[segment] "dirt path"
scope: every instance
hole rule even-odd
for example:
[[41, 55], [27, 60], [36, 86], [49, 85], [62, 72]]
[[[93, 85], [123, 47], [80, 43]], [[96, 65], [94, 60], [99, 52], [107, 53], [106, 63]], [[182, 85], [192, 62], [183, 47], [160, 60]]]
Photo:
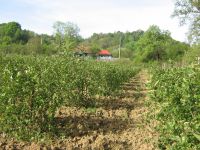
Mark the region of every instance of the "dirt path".
[[82, 108], [68, 107], [62, 107], [58, 114], [57, 120], [59, 124], [59, 128], [58, 133], [64, 140], [56, 140], [50, 144], [51, 146], [35, 144], [33, 143], [23, 143], [7, 142], [5, 141], [0, 143], [0, 148], [9, 149], [49, 149], [60, 150], [64, 149], [71, 150], [115, 150], [151, 150], [156, 149], [153, 144], [156, 142], [157, 136], [156, 132], [152, 128], [156, 125], [152, 122], [146, 122], [145, 116], [149, 113], [148, 107], [145, 106], [145, 101], [147, 98], [147, 91], [145, 84], [148, 79], [147, 72], [142, 70], [137, 77], [133, 78], [130, 82], [123, 85], [124, 94], [118, 97], [112, 98], [103, 98], [99, 99], [98, 103], [96, 108], [86, 109]]

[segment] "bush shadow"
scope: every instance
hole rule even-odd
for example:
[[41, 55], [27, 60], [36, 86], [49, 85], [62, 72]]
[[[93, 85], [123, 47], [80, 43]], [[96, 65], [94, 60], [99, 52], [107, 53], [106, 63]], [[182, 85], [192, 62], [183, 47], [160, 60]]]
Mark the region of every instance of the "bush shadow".
[[72, 116], [60, 117], [56, 117], [53, 123], [56, 125], [54, 131], [54, 135], [57, 137], [63, 136], [74, 137], [79, 136], [79, 137], [87, 135], [90, 135], [95, 132], [98, 134], [98, 133], [102, 133], [105, 134], [109, 132], [114, 133], [119, 133], [125, 130], [129, 127], [130, 127], [130, 120], [126, 119], [118, 118], [107, 118], [91, 116], [92, 115], [88, 116]]

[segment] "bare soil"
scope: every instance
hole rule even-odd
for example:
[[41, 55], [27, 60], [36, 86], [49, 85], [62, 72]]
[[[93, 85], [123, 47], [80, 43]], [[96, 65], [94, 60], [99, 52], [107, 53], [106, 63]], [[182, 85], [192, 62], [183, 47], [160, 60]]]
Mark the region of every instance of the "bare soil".
[[148, 75], [146, 71], [141, 71], [138, 75], [129, 82], [123, 85], [123, 94], [119, 94], [121, 96], [108, 98], [102, 97], [98, 99], [96, 108], [85, 109], [85, 108], [68, 107], [64, 107], [60, 108], [56, 117], [56, 121], [59, 126], [57, 132], [60, 138], [56, 138], [49, 144], [44, 144], [24, 142], [17, 142], [14, 140], [9, 140], [0, 136], [0, 149], [4, 150], [105, 150], [152, 150], [156, 149], [155, 144], [157, 141], [158, 135], [153, 128], [156, 126], [156, 122], [153, 120], [147, 121], [146, 117], [148, 113], [152, 113], [149, 108], [145, 104], [147, 98], [148, 88], [147, 90], [145, 84], [148, 80]]

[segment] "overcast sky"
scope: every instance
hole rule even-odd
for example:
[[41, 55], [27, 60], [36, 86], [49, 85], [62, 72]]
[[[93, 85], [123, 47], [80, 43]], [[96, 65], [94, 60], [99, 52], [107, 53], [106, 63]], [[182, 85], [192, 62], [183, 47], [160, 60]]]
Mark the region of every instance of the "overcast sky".
[[23, 29], [28, 29], [34, 31], [38, 33], [42, 33], [53, 34], [53, 30], [52, 26], [55, 21], [64, 21], [62, 22], [70, 21], [75, 23], [79, 26], [81, 31], [80, 34], [85, 38], [90, 36], [94, 33], [105, 33], [119, 31], [134, 31], [139, 29], [146, 30], [151, 25], [157, 25], [164, 30], [168, 30], [172, 33], [172, 37], [178, 40], [182, 41], [186, 41], [187, 27], [180, 27], [177, 19], [173, 19], [170, 17], [173, 11], [174, 7], [174, 0], [0, 0], [0, 23], [12, 21], [16, 21], [20, 23]]

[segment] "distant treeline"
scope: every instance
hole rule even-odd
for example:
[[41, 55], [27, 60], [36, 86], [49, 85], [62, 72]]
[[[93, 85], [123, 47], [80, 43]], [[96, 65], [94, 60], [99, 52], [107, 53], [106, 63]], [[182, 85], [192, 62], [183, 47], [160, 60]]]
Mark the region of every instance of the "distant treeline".
[[119, 32], [104, 34], [94, 34], [83, 42], [85, 45], [89, 45], [92, 51], [97, 51], [100, 49], [109, 49], [115, 57], [118, 57], [118, 52], [120, 46], [121, 48], [121, 56], [123, 57], [132, 59], [138, 62], [147, 62], [156, 60], [161, 61], [169, 60], [169, 59], [173, 60], [180, 59], [190, 48], [190, 47], [187, 43], [177, 41], [172, 38], [169, 31], [163, 31], [157, 26], [154, 25], [149, 27], [149, 29], [145, 32], [141, 30], [130, 32], [122, 33], [124, 32]]
[[24, 30], [22, 29], [20, 24], [16, 22], [8, 22], [10, 23], [6, 23], [0, 24], [0, 49], [1, 53], [8, 54], [20, 54], [24, 55], [37, 54], [51, 54], [56, 53], [56, 51], [52, 44], [53, 44], [54, 38], [53, 36], [45, 35], [47, 34], [42, 34], [40, 35], [33, 32], [34, 31]]
[[97, 52], [102, 49], [108, 49], [112, 53], [114, 57], [118, 57], [118, 51], [120, 46], [121, 50], [121, 58], [129, 58], [132, 60], [139, 62], [160, 61], [181, 59], [191, 48], [188, 44], [174, 40], [171, 36], [169, 31], [162, 30], [157, 26], [153, 25], [146, 31], [139, 30], [131, 32], [126, 32], [124, 33], [119, 31], [114, 33], [95, 33], [90, 37], [84, 40], [79, 34], [80, 29], [77, 25], [70, 22], [62, 23], [64, 22], [56, 22], [53, 27], [54, 27], [54, 35], [38, 34], [31, 31], [22, 29], [20, 24], [16, 22], [9, 22], [0, 24], [0, 52], [4, 54], [11, 54], [34, 55], [51, 55], [60, 53], [66, 51], [70, 52], [77, 51]]

